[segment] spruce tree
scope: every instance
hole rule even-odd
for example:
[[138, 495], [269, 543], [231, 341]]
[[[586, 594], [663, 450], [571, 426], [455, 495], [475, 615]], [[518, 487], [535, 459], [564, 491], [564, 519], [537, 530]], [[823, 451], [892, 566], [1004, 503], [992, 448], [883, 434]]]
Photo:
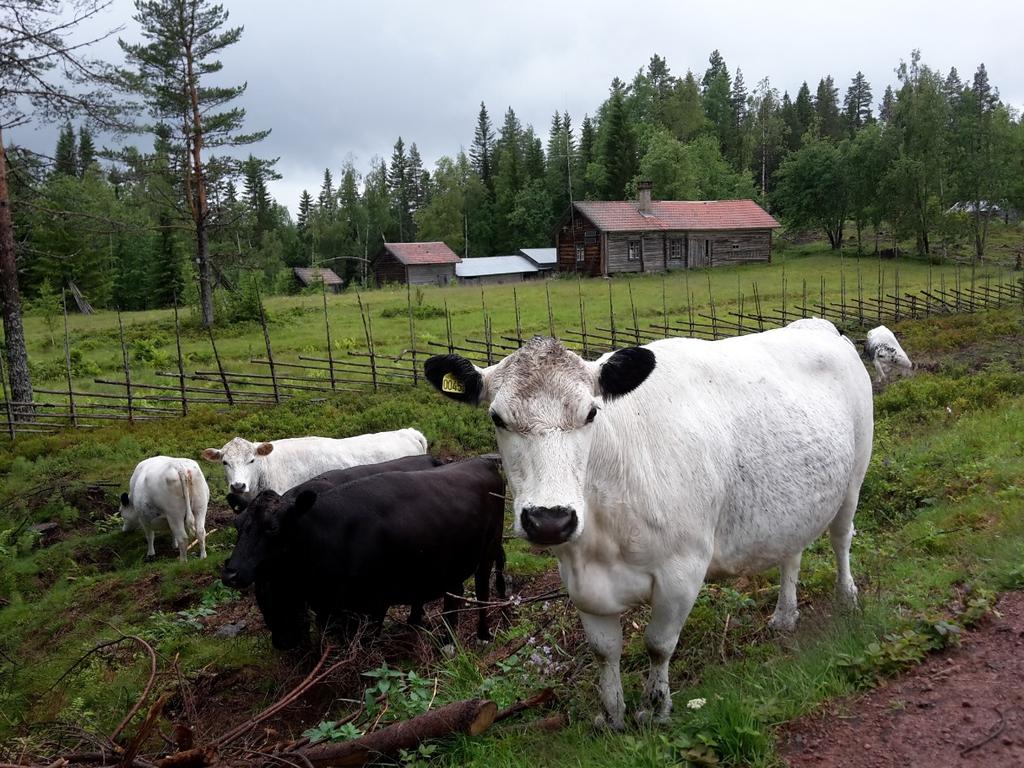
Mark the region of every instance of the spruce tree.
[[603, 188], [598, 191], [602, 198], [608, 200], [621, 200], [626, 196], [627, 188], [635, 175], [638, 161], [632, 127], [628, 121], [623, 90], [615, 87], [613, 82], [612, 94], [606, 106], [606, 116], [602, 126], [603, 139], [601, 149], [601, 158], [603, 162], [605, 174]]
[[839, 111], [838, 100], [838, 91], [830, 74], [819, 81], [814, 104], [815, 115], [821, 136], [838, 142], [842, 137], [842, 123]]
[[808, 84], [805, 80], [798, 91], [797, 96], [794, 102], [795, 118], [795, 128], [799, 130], [798, 137], [798, 146], [802, 145], [803, 137], [806, 132], [814, 126], [815, 116], [815, 111]]
[[78, 134], [77, 167], [79, 177], [83, 177], [90, 166], [96, 162], [96, 151], [91, 132], [86, 126], [80, 126]]
[[525, 180], [543, 180], [545, 175], [545, 157], [542, 142], [535, 134], [532, 126], [528, 126], [522, 135], [522, 146]]
[[728, 151], [723, 152], [737, 171], [743, 171], [748, 165], [749, 127], [750, 123], [747, 103], [748, 97], [741, 69], [737, 68], [730, 94], [730, 99], [732, 126], [729, 142]]
[[399, 136], [394, 146], [390, 165], [387, 172], [387, 185], [391, 203], [392, 214], [398, 228], [399, 242], [413, 241], [414, 236], [411, 205], [411, 191], [409, 173], [409, 159], [406, 154], [404, 140]]
[[55, 151], [54, 172], [59, 175], [70, 176], [78, 176], [78, 160], [75, 135], [69, 120], [61, 129]]
[[717, 50], [711, 54], [709, 61], [710, 67], [706, 70], [703, 80], [703, 106], [707, 119], [711, 125], [725, 155], [735, 144], [735, 128], [736, 122], [732, 99], [732, 83], [724, 61]]
[[481, 102], [473, 142], [470, 149], [469, 156], [474, 169], [487, 189], [493, 192], [494, 186], [493, 180], [494, 164], [494, 147], [495, 135], [484, 102]]
[[870, 85], [862, 72], [858, 71], [852, 80], [844, 99], [844, 117], [848, 134], [852, 137], [858, 131], [874, 121], [872, 113], [872, 93]]
[[896, 98], [891, 85], [887, 85], [880, 107], [879, 114], [880, 121], [884, 124], [890, 124], [895, 116]]
[[578, 180], [579, 188], [584, 199], [595, 199], [598, 190], [589, 180], [588, 172], [591, 166], [597, 159], [597, 130], [590, 116], [586, 114], [581, 122], [579, 148], [577, 154], [577, 163], [575, 169], [575, 175]]
[[333, 222], [336, 209], [336, 204], [335, 191], [333, 185], [333, 178], [329, 168], [325, 168], [323, 179], [320, 191], [318, 195], [317, 204], [318, 219], [326, 224]]
[[312, 209], [312, 199], [307, 189], [302, 191], [298, 205], [297, 222], [296, 226], [300, 233], [304, 233], [309, 226]]
[[414, 141], [410, 146], [408, 160], [408, 174], [410, 194], [410, 214], [415, 228], [415, 213], [427, 204], [430, 188], [430, 174], [424, 169], [421, 155]]
[[949, 102], [953, 102], [961, 97], [963, 89], [963, 84], [954, 65], [950, 70], [944, 82], [944, 94]]

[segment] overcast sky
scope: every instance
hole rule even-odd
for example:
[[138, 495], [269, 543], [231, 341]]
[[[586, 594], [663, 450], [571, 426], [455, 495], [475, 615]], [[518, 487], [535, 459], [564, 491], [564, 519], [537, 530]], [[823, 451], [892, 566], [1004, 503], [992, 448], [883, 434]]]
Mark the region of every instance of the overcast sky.
[[[702, 3], [664, 0], [482, 3], [465, 1], [393, 2], [222, 0], [234, 25], [244, 25], [242, 40], [224, 54], [224, 82], [248, 82], [243, 101], [250, 129], [272, 128], [270, 137], [252, 149], [255, 155], [280, 158], [281, 180], [272, 184], [272, 194], [294, 212], [303, 188], [315, 195], [326, 166], [335, 174], [348, 157], [364, 172], [375, 154], [388, 158], [397, 135], [417, 144], [429, 168], [440, 155], [456, 153], [471, 142], [480, 102], [485, 101], [497, 129], [508, 105], [545, 140], [553, 110], [568, 110], [577, 129], [584, 114], [595, 112], [616, 75], [627, 81], [655, 52], [666, 58], [673, 74], [703, 73], [710, 50], [719, 48], [731, 72], [741, 68], [749, 91], [766, 74], [777, 88], [793, 95], [805, 79], [813, 90], [820, 76], [832, 74], [842, 95], [858, 68], [870, 80], [876, 101], [895, 79], [894, 68], [919, 47], [925, 63], [944, 72], [954, 65], [966, 81], [982, 61], [1003, 99], [1019, 110], [1024, 106], [1024, 0], [996, 0], [978, 5], [941, 1], [775, 2], [724, 0]], [[108, 28], [126, 24], [120, 35], [131, 42], [140, 39], [131, 0], [115, 0], [99, 22]], [[52, 154], [57, 130], [51, 125], [13, 130], [9, 139]], [[112, 40], [98, 46], [94, 54], [121, 64], [120, 51]]]

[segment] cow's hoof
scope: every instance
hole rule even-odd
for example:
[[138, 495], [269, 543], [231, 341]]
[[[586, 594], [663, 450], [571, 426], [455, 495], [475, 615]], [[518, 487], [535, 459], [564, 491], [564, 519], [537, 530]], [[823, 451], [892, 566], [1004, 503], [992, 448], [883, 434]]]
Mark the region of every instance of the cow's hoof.
[[848, 586], [837, 586], [836, 593], [836, 600], [840, 607], [847, 610], [855, 610], [858, 606], [858, 591], [856, 586], [852, 584]]
[[782, 633], [791, 633], [795, 631], [799, 615], [799, 610], [794, 610], [793, 612], [784, 614], [775, 613], [768, 623], [768, 627], [773, 630]]
[[638, 725], [645, 726], [651, 725], [658, 726], [666, 725], [670, 723], [670, 710], [666, 712], [646, 708], [642, 708], [637, 710], [634, 716]]
[[594, 727], [599, 730], [609, 730], [619, 732], [625, 731], [625, 726], [624, 719], [616, 720], [610, 719], [604, 714], [599, 714], [594, 717]]
[[152, 555], [148, 554], [143, 557], [143, 562], [147, 563], [151, 563], [156, 561], [156, 555], [154, 554]]

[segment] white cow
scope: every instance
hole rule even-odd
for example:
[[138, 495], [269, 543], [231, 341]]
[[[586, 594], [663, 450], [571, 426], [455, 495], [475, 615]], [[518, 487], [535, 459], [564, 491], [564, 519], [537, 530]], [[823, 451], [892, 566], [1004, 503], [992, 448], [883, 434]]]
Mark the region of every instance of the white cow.
[[854, 513], [871, 452], [873, 413], [871, 381], [853, 345], [825, 320], [801, 320], [781, 329], [719, 341], [666, 339], [587, 362], [550, 338], [536, 338], [497, 364], [481, 370], [459, 355], [434, 356], [425, 365], [427, 378], [448, 397], [473, 403], [487, 402], [514, 502], [514, 530], [534, 543], [552, 546], [566, 590], [580, 613], [585, 633], [600, 665], [600, 696], [605, 714], [597, 719], [615, 729], [624, 727], [624, 706], [619, 667], [622, 646], [621, 613], [642, 603], [653, 607], [645, 636], [651, 667], [638, 717], [666, 721], [672, 708], [667, 670], [681, 630], [706, 577], [781, 569], [781, 589], [771, 624], [788, 631], [798, 618], [796, 587], [803, 549], [827, 529], [837, 558], [837, 595], [855, 605], [857, 591], [848, 565]]
[[886, 326], [882, 325], [873, 329], [868, 332], [865, 344], [865, 353], [873, 361], [879, 376], [879, 381], [884, 383], [890, 373], [896, 370], [908, 373], [914, 368], [913, 364], [901, 346], [893, 333]]
[[170, 530], [181, 561], [186, 561], [189, 536], [195, 536], [198, 540], [201, 558], [206, 558], [205, 533], [205, 520], [209, 498], [209, 488], [199, 465], [191, 459], [162, 456], [156, 456], [140, 462], [133, 472], [127, 493], [122, 493], [119, 511], [123, 519], [123, 532], [139, 528], [144, 532], [148, 543], [147, 556], [154, 556], [154, 526], [167, 526]]
[[207, 448], [202, 453], [203, 458], [211, 462], [222, 461], [230, 491], [250, 500], [265, 489], [281, 493], [326, 471], [346, 468], [357, 465], [378, 463], [406, 456], [426, 454], [428, 445], [425, 436], [416, 429], [408, 429], [367, 434], [341, 439], [310, 437], [283, 439], [270, 442], [254, 443], [236, 436], [221, 449]]

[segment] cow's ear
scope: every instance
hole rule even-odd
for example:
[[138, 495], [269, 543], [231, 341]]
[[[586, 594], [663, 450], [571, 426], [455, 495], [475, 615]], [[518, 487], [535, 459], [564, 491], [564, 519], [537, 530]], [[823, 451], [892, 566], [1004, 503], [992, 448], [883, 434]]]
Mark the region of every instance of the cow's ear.
[[633, 347], [617, 351], [600, 366], [598, 378], [599, 392], [606, 399], [614, 399], [629, 393], [643, 383], [654, 369], [656, 361], [655, 354], [645, 347]]
[[203, 449], [201, 456], [207, 461], [216, 462], [221, 460], [223, 455], [222, 450], [211, 448]]
[[293, 514], [297, 516], [303, 515], [309, 511], [315, 503], [317, 498], [317, 492], [310, 490], [304, 490], [297, 496], [293, 505]]
[[120, 497], [120, 501], [122, 506], [126, 507], [130, 506], [130, 499], [128, 493], [123, 492]]
[[249, 503], [245, 498], [234, 493], [229, 493], [227, 496], [227, 502], [229, 506], [235, 514], [239, 514], [245, 511]]
[[476, 405], [483, 399], [484, 387], [484, 370], [480, 369], [464, 357], [454, 354], [429, 357], [424, 366], [424, 373], [429, 382], [443, 394], [452, 399]]
[[258, 445], [255, 450], [255, 454], [262, 457], [266, 456], [272, 452], [274, 447], [272, 443], [268, 442], [265, 442]]

